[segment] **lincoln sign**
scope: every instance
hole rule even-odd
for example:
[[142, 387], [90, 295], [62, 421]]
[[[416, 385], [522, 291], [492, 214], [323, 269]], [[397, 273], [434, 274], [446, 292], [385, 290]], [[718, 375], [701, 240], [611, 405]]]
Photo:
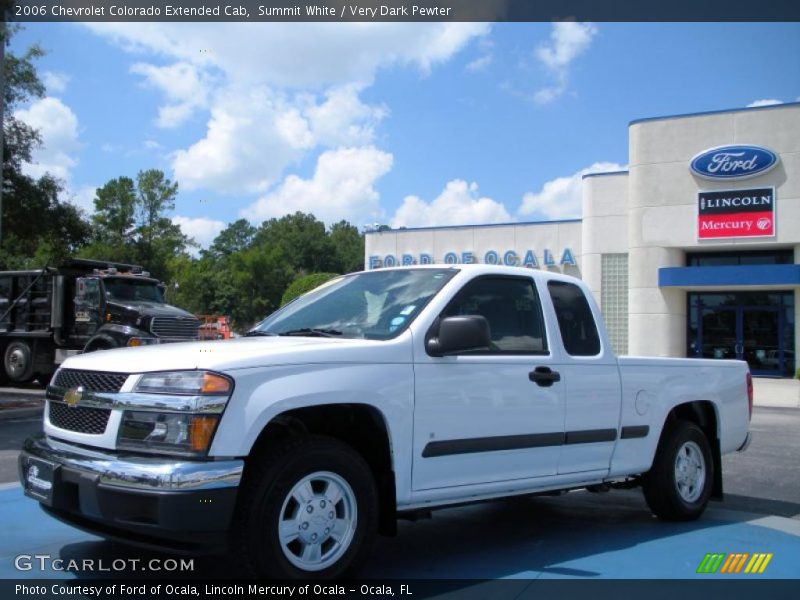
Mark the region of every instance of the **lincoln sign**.
[[775, 236], [775, 188], [759, 188], [755, 189], [723, 191], [706, 191], [698, 193], [698, 239], [769, 237]]

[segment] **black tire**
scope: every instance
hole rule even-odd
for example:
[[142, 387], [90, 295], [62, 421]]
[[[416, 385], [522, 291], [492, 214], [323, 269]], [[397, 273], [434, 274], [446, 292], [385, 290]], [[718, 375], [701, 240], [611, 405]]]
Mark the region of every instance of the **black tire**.
[[12, 341], [6, 348], [4, 355], [4, 370], [8, 380], [12, 383], [25, 383], [29, 381], [33, 378], [33, 355], [30, 347], [25, 341]]
[[[660, 519], [671, 521], [688, 521], [696, 519], [703, 513], [712, 493], [715, 467], [709, 442], [704, 432], [695, 423], [679, 420], [668, 425], [662, 434], [651, 470], [643, 476], [642, 485], [645, 499], [652, 512]], [[686, 473], [686, 478], [678, 477], [681, 472]], [[696, 469], [694, 465], [699, 465], [700, 469]]]
[[[377, 525], [377, 492], [372, 474], [364, 459], [349, 446], [336, 439], [319, 436], [303, 436], [285, 440], [258, 455], [251, 457], [244, 475], [233, 532], [232, 543], [250, 574], [263, 578], [302, 579], [331, 579], [352, 575], [366, 558], [375, 536]], [[308, 503], [302, 504], [290, 493], [303, 481], [309, 481], [315, 496]], [[279, 521], [292, 530], [296, 523], [298, 534], [289, 542], [283, 545], [279, 536]], [[310, 546], [319, 546], [320, 559], [314, 564], [311, 558], [303, 567], [303, 551]], [[346, 529], [348, 535], [335, 534], [345, 542], [340, 543], [328, 529], [341, 522], [351, 523]], [[332, 484], [346, 493], [332, 505], [325, 503], [325, 498], [333, 497]], [[310, 535], [318, 536], [319, 543], [310, 541]], [[347, 514], [355, 518], [349, 520], [343, 517]]]

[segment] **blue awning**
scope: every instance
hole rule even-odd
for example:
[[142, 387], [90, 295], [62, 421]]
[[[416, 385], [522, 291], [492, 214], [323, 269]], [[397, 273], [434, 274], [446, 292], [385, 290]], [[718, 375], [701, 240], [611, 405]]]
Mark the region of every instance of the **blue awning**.
[[676, 267], [665, 267], [659, 268], [659, 287], [694, 287], [717, 286], [773, 286], [777, 285], [800, 286], [800, 265], [796, 264], [789, 265], [752, 265], [730, 266]]

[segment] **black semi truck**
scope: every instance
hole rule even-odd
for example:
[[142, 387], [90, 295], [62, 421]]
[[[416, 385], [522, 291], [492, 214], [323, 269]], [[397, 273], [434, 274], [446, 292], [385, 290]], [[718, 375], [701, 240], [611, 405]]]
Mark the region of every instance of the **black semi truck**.
[[0, 383], [23, 383], [36, 379], [46, 384], [58, 365], [72, 354], [122, 347], [198, 339], [199, 320], [190, 313], [165, 303], [165, 286], [137, 265], [81, 259], [73, 259], [56, 268], [46, 268], [38, 270], [0, 272], [0, 355], [3, 359]]

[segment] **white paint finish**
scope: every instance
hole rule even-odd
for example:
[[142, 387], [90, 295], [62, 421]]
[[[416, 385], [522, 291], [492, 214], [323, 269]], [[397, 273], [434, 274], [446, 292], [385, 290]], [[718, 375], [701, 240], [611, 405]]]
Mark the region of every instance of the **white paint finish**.
[[116, 449], [117, 434], [122, 417], [122, 410], [117, 409], [111, 410], [104, 434], [98, 434], [100, 435], [80, 433], [55, 427], [51, 422], [49, 416], [50, 403], [48, 400], [45, 404], [43, 422], [43, 430], [45, 434], [66, 441], [93, 447], [108, 449]]
[[[386, 252], [394, 255], [400, 266], [403, 254], [408, 254], [412, 256], [416, 264], [418, 264], [422, 253], [430, 253], [434, 246], [435, 232], [432, 230], [412, 230], [400, 235], [394, 235], [395, 244], [395, 248], [394, 252]], [[389, 235], [388, 233], [382, 235]]]
[[[614, 453], [609, 476], [613, 477], [634, 472], [640, 472], [649, 468], [667, 414], [674, 406], [689, 402], [706, 401], [713, 405], [717, 420], [722, 453], [734, 452], [744, 442], [749, 426], [749, 413], [747, 405], [745, 380], [747, 365], [743, 361], [620, 357], [619, 364], [622, 386], [621, 422], [623, 426], [647, 425], [651, 428], [648, 437], [620, 441]], [[636, 410], [636, 396], [643, 390], [654, 400], [646, 415], [640, 416]]]
[[[558, 365], [557, 370], [562, 374], [562, 382], [565, 386], [567, 399], [565, 431], [570, 432], [604, 429], [618, 430], [620, 423], [620, 381], [618, 368], [615, 360], [588, 361], [565, 356], [564, 364]], [[558, 470], [559, 474], [572, 473], [608, 469], [616, 441], [581, 444], [568, 444], [563, 447]]]
[[[649, 467], [664, 417], [675, 403], [700, 399], [713, 402], [718, 411], [724, 452], [739, 446], [747, 430], [747, 407], [744, 384], [744, 362], [621, 358], [622, 396], [616, 366], [594, 298], [588, 297], [602, 340], [602, 353], [596, 357], [568, 357], [564, 354], [552, 303], [545, 292], [548, 279], [569, 281], [586, 290], [584, 282], [531, 269], [468, 265], [462, 267], [403, 334], [390, 341], [341, 340], [322, 338], [249, 338], [232, 342], [184, 344], [97, 353], [69, 359], [68, 367], [123, 372], [203, 367], [224, 372], [235, 378], [235, 389], [211, 446], [212, 457], [246, 456], [265, 425], [287, 410], [331, 404], [362, 404], [373, 408], [386, 427], [389, 437], [399, 508], [426, 506], [600, 482], [607, 476], [610, 457], [614, 477], [639, 473]], [[472, 278], [485, 274], [512, 275], [533, 279], [540, 293], [551, 356], [477, 357], [429, 357], [424, 350], [425, 333], [458, 289]], [[421, 450], [430, 439], [455, 439], [617, 427], [621, 416], [621, 426], [648, 424], [652, 434], [644, 440], [496, 452], [432, 459], [421, 459]], [[526, 379], [531, 368], [545, 363], [563, 371], [563, 381], [549, 389], [537, 386]], [[645, 389], [654, 399], [644, 417], [636, 413], [635, 396]], [[657, 322], [647, 336], [654, 342], [661, 341]], [[95, 436], [82, 442], [99, 447], [109, 447]], [[106, 433], [116, 432], [117, 422]], [[660, 318], [649, 317], [651, 326]]]
[[476, 356], [434, 357], [420, 356], [415, 362], [415, 396], [413, 462], [413, 490], [419, 490], [554, 475], [557, 469], [561, 446], [422, 458], [423, 450], [428, 443], [437, 441], [546, 433], [563, 431], [565, 405], [564, 386], [540, 387], [530, 381], [527, 375], [537, 366], [551, 366], [556, 370], [551, 357], [527, 356]]

